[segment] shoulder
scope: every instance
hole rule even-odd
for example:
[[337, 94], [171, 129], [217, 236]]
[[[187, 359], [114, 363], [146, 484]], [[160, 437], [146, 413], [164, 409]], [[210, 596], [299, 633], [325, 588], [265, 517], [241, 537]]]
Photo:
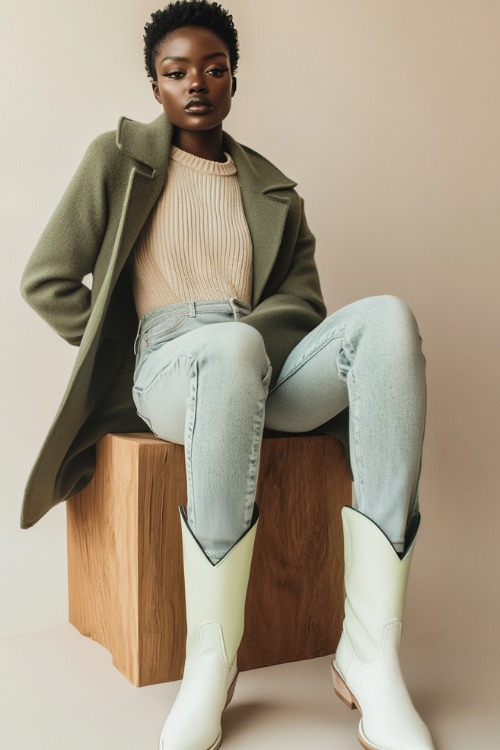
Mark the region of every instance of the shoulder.
[[271, 192], [275, 190], [290, 190], [295, 193], [297, 182], [286, 175], [268, 159], [253, 149], [245, 145], [238, 142], [226, 133], [224, 134], [225, 144], [234, 160], [237, 168], [240, 179], [251, 179], [260, 185], [261, 189], [265, 192]]
[[98, 135], [91, 141], [84, 154], [79, 170], [80, 173], [87, 173], [95, 178], [101, 177], [116, 168], [116, 163], [120, 158], [120, 154], [116, 144], [116, 131], [108, 131]]
[[249, 147], [243, 144], [237, 143], [239, 147], [246, 156], [248, 160], [263, 172], [267, 174], [273, 175], [278, 177], [291, 186], [295, 187], [298, 183], [289, 177], [271, 161], [260, 153]]
[[87, 152], [95, 157], [108, 158], [114, 158], [125, 155], [138, 159], [150, 157], [152, 152], [159, 148], [164, 152], [165, 144], [169, 144], [171, 137], [171, 126], [163, 115], [150, 123], [144, 123], [122, 116], [118, 121], [116, 129], [104, 132], [96, 136], [88, 147]]
[[128, 175], [131, 168], [135, 166], [146, 165], [147, 170], [151, 171], [164, 170], [168, 161], [168, 155], [171, 136], [171, 126], [163, 116], [150, 123], [143, 123], [132, 120], [126, 117], [121, 117], [115, 130], [106, 131], [97, 136], [90, 144], [85, 153], [81, 167], [85, 171], [91, 171], [95, 179], [100, 179], [108, 177], [114, 181]]

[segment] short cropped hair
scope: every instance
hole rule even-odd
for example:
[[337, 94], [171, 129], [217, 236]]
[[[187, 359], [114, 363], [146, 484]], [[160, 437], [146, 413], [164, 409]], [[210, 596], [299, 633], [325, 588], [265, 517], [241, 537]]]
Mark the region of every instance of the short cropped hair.
[[144, 54], [146, 70], [151, 80], [156, 80], [155, 59], [159, 46], [163, 39], [178, 29], [189, 27], [196, 27], [209, 29], [223, 41], [229, 50], [231, 73], [235, 72], [239, 58], [239, 47], [237, 30], [235, 29], [232, 16], [219, 3], [206, 0], [178, 0], [169, 4], [162, 10], [158, 10], [151, 14], [151, 22], [146, 23], [144, 30]]

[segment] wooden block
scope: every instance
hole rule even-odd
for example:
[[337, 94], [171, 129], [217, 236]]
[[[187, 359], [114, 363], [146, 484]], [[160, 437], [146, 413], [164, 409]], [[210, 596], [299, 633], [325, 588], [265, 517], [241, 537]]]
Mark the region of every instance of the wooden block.
[[[115, 666], [136, 686], [181, 679], [186, 635], [180, 525], [177, 506], [187, 502], [183, 446], [162, 441], [145, 432], [107, 436], [97, 445], [97, 469], [91, 484], [67, 503], [69, 593], [69, 620], [82, 632], [110, 650]], [[268, 437], [263, 441], [257, 500], [261, 512], [247, 599], [245, 634], [237, 657], [240, 670], [331, 654], [338, 643], [343, 615], [343, 551], [340, 510], [351, 499], [350, 477], [341, 445], [331, 437]]]

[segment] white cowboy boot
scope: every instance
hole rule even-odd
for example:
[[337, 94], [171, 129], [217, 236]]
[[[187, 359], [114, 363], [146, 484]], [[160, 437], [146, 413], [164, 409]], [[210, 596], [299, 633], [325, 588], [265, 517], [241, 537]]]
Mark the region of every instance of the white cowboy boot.
[[174, 704], [164, 725], [160, 739], [160, 750], [215, 750], [221, 745], [221, 714], [233, 696], [237, 675], [236, 655], [243, 634], [245, 602], [254, 543], [258, 522], [258, 511], [256, 507], [251, 527], [217, 564], [212, 564], [187, 524], [185, 509], [180, 507], [181, 517], [187, 624], [186, 658], [182, 682]]
[[415, 538], [420, 518], [418, 514], [401, 560], [386, 536], [376, 524], [355, 509], [344, 507], [342, 513], [344, 536], [346, 603], [342, 635], [332, 665], [332, 673], [335, 692], [351, 708], [358, 708], [361, 714], [357, 738], [366, 750], [435, 750], [429, 732], [414, 707], [402, 677], [398, 656], [407, 584]]

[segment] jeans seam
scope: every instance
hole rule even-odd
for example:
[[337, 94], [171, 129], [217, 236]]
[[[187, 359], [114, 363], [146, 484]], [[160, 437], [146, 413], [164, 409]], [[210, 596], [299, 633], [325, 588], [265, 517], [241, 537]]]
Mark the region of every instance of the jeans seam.
[[[336, 364], [339, 375], [345, 379], [348, 390], [349, 411], [351, 426], [350, 433], [352, 446], [351, 450], [354, 454], [354, 461], [350, 461], [356, 474], [355, 478], [357, 506], [360, 510], [364, 503], [364, 475], [363, 454], [361, 447], [359, 433], [359, 417], [358, 413], [359, 399], [356, 376], [353, 370], [353, 366], [357, 351], [357, 347], [352, 345], [346, 337], [342, 342], [337, 357]], [[340, 362], [343, 358], [343, 364]]]
[[310, 351], [307, 352], [307, 356], [305, 356], [288, 372], [281, 377], [279, 377], [275, 385], [271, 390], [271, 394], [281, 385], [285, 382], [323, 349], [334, 340], [340, 338], [344, 335], [345, 327], [338, 332], [339, 333], [330, 334], [320, 341], [317, 346]]
[[364, 487], [363, 454], [360, 445], [358, 423], [358, 409], [359, 401], [356, 395], [356, 378], [351, 369], [347, 379], [349, 395], [349, 409], [352, 428], [350, 431], [352, 439], [353, 449], [355, 453], [355, 461], [350, 463], [357, 469], [356, 495], [358, 510], [363, 505]]
[[261, 453], [262, 436], [263, 432], [265, 403], [267, 398], [268, 388], [272, 373], [272, 368], [269, 362], [266, 373], [262, 381], [263, 394], [256, 407], [253, 422], [253, 434], [249, 459], [249, 466], [247, 474], [246, 491], [243, 519], [245, 528], [248, 528], [252, 518], [258, 479]]
[[189, 398], [186, 417], [185, 432], [185, 460], [188, 497], [187, 509], [188, 511], [188, 519], [191, 527], [194, 531], [196, 527], [194, 492], [194, 481], [192, 469], [192, 460], [194, 429], [196, 420], [198, 389], [198, 362], [195, 358], [184, 355], [185, 359], [190, 360], [189, 379]]

